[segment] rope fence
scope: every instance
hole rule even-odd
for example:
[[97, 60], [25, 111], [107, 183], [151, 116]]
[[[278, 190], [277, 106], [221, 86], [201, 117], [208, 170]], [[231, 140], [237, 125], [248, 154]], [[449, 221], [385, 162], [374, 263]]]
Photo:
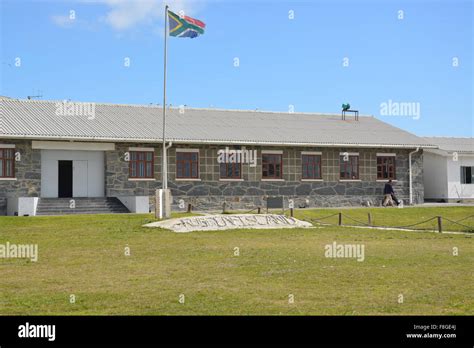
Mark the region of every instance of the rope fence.
[[[450, 225], [461, 226], [464, 230], [459, 232], [474, 232], [474, 226], [470, 226], [465, 224], [460, 223], [460, 221], [464, 221], [473, 216], [467, 217], [456, 221], [442, 216], [435, 216], [431, 218], [408, 225], [378, 225], [371, 222], [372, 218], [370, 213], [368, 213], [368, 222], [364, 222], [340, 212], [320, 218], [316, 218], [307, 216], [302, 216], [305, 220], [317, 223], [321, 225], [340, 226], [350, 226], [352, 225], [343, 224], [343, 220], [346, 219], [354, 222], [360, 226], [364, 226], [376, 228], [384, 228], [388, 229], [392, 228], [401, 229], [408, 229], [422, 231], [431, 231], [433, 230], [442, 233], [444, 229], [445, 221]], [[338, 216], [338, 223], [334, 223], [323, 221], [335, 216]], [[433, 220], [434, 224], [430, 227], [417, 228], [415, 227], [432, 222]]]
[[456, 223], [458, 223], [465, 220], [469, 219], [474, 218], [474, 215], [469, 215], [471, 216], [468, 216], [456, 221]]
[[459, 225], [465, 228], [470, 229], [469, 232], [474, 232], [474, 227], [469, 226], [464, 224], [458, 223], [460, 222], [458, 221], [462, 221], [466, 219], [463, 219], [457, 221], [454, 221], [448, 218], [444, 218], [444, 220], [448, 221], [454, 224]]

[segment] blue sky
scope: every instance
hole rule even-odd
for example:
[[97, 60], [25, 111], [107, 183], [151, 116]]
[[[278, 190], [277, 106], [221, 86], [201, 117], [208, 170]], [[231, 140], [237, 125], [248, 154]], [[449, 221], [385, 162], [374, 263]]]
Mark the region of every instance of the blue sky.
[[[419, 135], [474, 136], [473, 57], [473, 4], [472, 0], [348, 1], [272, 1], [266, 0], [244, 1], [168, 1], [172, 10], [180, 10], [207, 23], [204, 36], [193, 39], [169, 38], [167, 103], [178, 106], [209, 107], [287, 111], [292, 105], [295, 111], [339, 113], [342, 102], [348, 102], [354, 108]], [[1, 0], [1, 59], [0, 95], [21, 98], [41, 92], [43, 99], [142, 104], [162, 103], [163, 79], [163, 2], [158, 0], [112, 0], [44, 1]], [[397, 103], [418, 103], [421, 115], [381, 115], [381, 104], [391, 101]], [[70, 11], [74, 11], [75, 19], [70, 19]], [[126, 58], [130, 58], [130, 66], [125, 66]], [[240, 66], [234, 66], [236, 57]]]

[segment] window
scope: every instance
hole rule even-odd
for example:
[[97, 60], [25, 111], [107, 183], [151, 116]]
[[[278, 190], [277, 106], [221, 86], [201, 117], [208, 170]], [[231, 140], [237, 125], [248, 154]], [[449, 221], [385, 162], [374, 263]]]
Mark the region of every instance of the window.
[[303, 154], [302, 157], [302, 179], [321, 179], [321, 155], [313, 155]]
[[15, 176], [15, 149], [11, 148], [3, 149], [0, 148], [0, 177], [5, 178], [14, 178]]
[[282, 179], [282, 154], [262, 154], [262, 179]]
[[377, 180], [392, 179], [392, 180], [396, 179], [395, 162], [395, 156], [377, 156]]
[[176, 151], [176, 177], [180, 179], [199, 179], [199, 152], [180, 152]]
[[129, 178], [146, 179], [154, 179], [154, 153], [150, 151], [130, 151], [129, 170]]
[[462, 166], [461, 167], [461, 184], [473, 184], [474, 182], [474, 167]]
[[351, 179], [359, 179], [359, 163], [358, 159], [359, 159], [358, 155], [350, 155], [346, 156], [342, 155], [340, 157], [340, 179], [350, 180]]
[[220, 178], [223, 179], [240, 179], [241, 177], [241, 163], [220, 163]]

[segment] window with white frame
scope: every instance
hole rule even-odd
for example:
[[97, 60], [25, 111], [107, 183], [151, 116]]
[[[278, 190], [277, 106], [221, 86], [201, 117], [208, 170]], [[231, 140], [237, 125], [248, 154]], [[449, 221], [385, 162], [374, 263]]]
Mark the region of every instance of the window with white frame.
[[192, 151], [176, 150], [176, 179], [199, 179], [199, 151]]
[[395, 155], [383, 154], [377, 154], [377, 180], [389, 180], [387, 179], [395, 180], [396, 178], [396, 164], [395, 166], [396, 159]]
[[154, 151], [130, 151], [129, 168], [129, 178], [134, 179], [154, 179]]
[[340, 180], [359, 180], [359, 154], [354, 154], [340, 153]]

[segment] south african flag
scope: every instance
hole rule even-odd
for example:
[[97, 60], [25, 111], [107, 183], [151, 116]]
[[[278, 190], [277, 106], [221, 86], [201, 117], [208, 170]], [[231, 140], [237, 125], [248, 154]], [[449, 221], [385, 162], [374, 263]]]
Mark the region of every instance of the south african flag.
[[185, 37], [194, 38], [204, 33], [205, 23], [196, 19], [186, 16], [180, 16], [168, 10], [169, 28], [169, 35], [176, 37]]

